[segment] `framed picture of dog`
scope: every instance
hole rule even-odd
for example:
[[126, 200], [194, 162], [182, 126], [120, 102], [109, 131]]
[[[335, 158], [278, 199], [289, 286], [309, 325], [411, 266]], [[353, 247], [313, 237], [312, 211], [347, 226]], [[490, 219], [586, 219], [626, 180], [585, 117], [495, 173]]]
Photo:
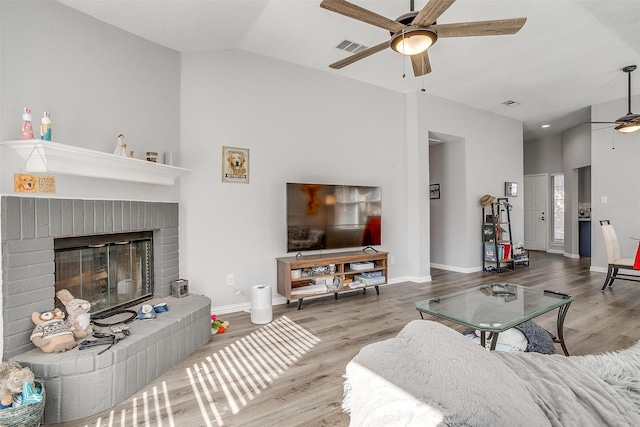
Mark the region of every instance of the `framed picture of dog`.
[[249, 149], [223, 146], [222, 149], [222, 182], [239, 183], [249, 183]]

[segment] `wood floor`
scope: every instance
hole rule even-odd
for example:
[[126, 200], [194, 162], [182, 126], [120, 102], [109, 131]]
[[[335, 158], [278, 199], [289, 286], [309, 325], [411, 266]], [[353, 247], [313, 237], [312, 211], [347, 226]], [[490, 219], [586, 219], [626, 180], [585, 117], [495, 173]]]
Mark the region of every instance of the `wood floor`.
[[[295, 304], [274, 306], [274, 319], [285, 316], [320, 339], [316, 345], [244, 403], [232, 410], [220, 391], [211, 390], [209, 404], [205, 395], [195, 397], [189, 374], [193, 372], [193, 365], [211, 356], [219, 357], [227, 347], [258, 330], [261, 326], [251, 324], [249, 313], [238, 313], [221, 316], [232, 323], [228, 332], [213, 337], [210, 342], [125, 402], [97, 416], [60, 426], [201, 426], [347, 426], [350, 418], [341, 411], [343, 375], [347, 363], [364, 345], [394, 336], [407, 322], [420, 318], [414, 307], [414, 302], [493, 281], [505, 281], [540, 289], [553, 289], [569, 293], [575, 297], [565, 321], [565, 338], [569, 352], [573, 355], [596, 353], [625, 348], [640, 339], [640, 287], [637, 283], [619, 280], [603, 294], [600, 290], [605, 274], [589, 272], [590, 259], [570, 259], [556, 254], [532, 253], [530, 267], [520, 266], [514, 271], [508, 270], [501, 274], [478, 272], [471, 275], [432, 269], [432, 282], [420, 284], [406, 283], [382, 286], [378, 297], [373, 290], [340, 295], [338, 302], [331, 297], [306, 301], [299, 312]], [[536, 322], [551, 331], [555, 330], [556, 311], [537, 317]], [[170, 404], [170, 413], [158, 409], [162, 404], [166, 395]], [[217, 411], [217, 418], [206, 414], [213, 406]], [[465, 328], [449, 324], [459, 330]]]

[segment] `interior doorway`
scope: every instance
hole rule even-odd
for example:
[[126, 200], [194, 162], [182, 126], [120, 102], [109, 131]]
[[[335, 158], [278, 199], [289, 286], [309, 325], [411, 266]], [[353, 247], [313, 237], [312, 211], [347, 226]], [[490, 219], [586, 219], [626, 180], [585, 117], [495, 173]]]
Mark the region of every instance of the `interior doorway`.
[[548, 243], [548, 229], [547, 224], [550, 219], [548, 207], [549, 178], [548, 174], [524, 175], [524, 244], [526, 249], [546, 251]]
[[465, 139], [458, 136], [433, 132], [429, 132], [429, 187], [434, 191], [427, 191], [425, 187], [425, 194], [429, 194], [430, 218], [430, 262], [433, 267], [454, 271], [465, 272], [469, 267], [469, 249], [461, 242], [466, 242], [467, 224], [466, 192]]

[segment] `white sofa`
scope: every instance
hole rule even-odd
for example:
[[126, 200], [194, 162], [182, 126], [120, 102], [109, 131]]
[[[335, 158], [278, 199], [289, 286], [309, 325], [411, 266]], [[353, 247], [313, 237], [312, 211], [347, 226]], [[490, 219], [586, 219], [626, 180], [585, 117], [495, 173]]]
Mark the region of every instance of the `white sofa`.
[[490, 352], [452, 329], [432, 321], [417, 320], [410, 323], [394, 338], [365, 346], [347, 365], [343, 409], [351, 414], [351, 426], [562, 426], [640, 426], [640, 343], [621, 351], [602, 355], [580, 356], [544, 355], [536, 353], [512, 353]]

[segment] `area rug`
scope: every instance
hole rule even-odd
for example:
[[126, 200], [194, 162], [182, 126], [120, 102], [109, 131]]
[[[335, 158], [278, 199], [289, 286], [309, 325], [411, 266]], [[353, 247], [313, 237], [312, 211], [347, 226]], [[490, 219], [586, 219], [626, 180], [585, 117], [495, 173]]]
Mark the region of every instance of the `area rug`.
[[[108, 419], [99, 419], [84, 426], [136, 426], [140, 425], [169, 426], [181, 425], [180, 421], [175, 420], [174, 414], [189, 410], [191, 420], [194, 412], [200, 411], [202, 419], [192, 426], [224, 426], [223, 416], [230, 413], [235, 414], [266, 389], [275, 380], [319, 343], [321, 339], [287, 317], [282, 316], [248, 335], [233, 342], [222, 349], [203, 358], [184, 370], [190, 386], [183, 387], [186, 393], [193, 394], [187, 399], [190, 403], [186, 407], [184, 393], [179, 402], [171, 402], [167, 383], [162, 381], [161, 390], [155, 387], [129, 399], [130, 408], [119, 412], [111, 411]], [[173, 383], [170, 388], [175, 389]]]

